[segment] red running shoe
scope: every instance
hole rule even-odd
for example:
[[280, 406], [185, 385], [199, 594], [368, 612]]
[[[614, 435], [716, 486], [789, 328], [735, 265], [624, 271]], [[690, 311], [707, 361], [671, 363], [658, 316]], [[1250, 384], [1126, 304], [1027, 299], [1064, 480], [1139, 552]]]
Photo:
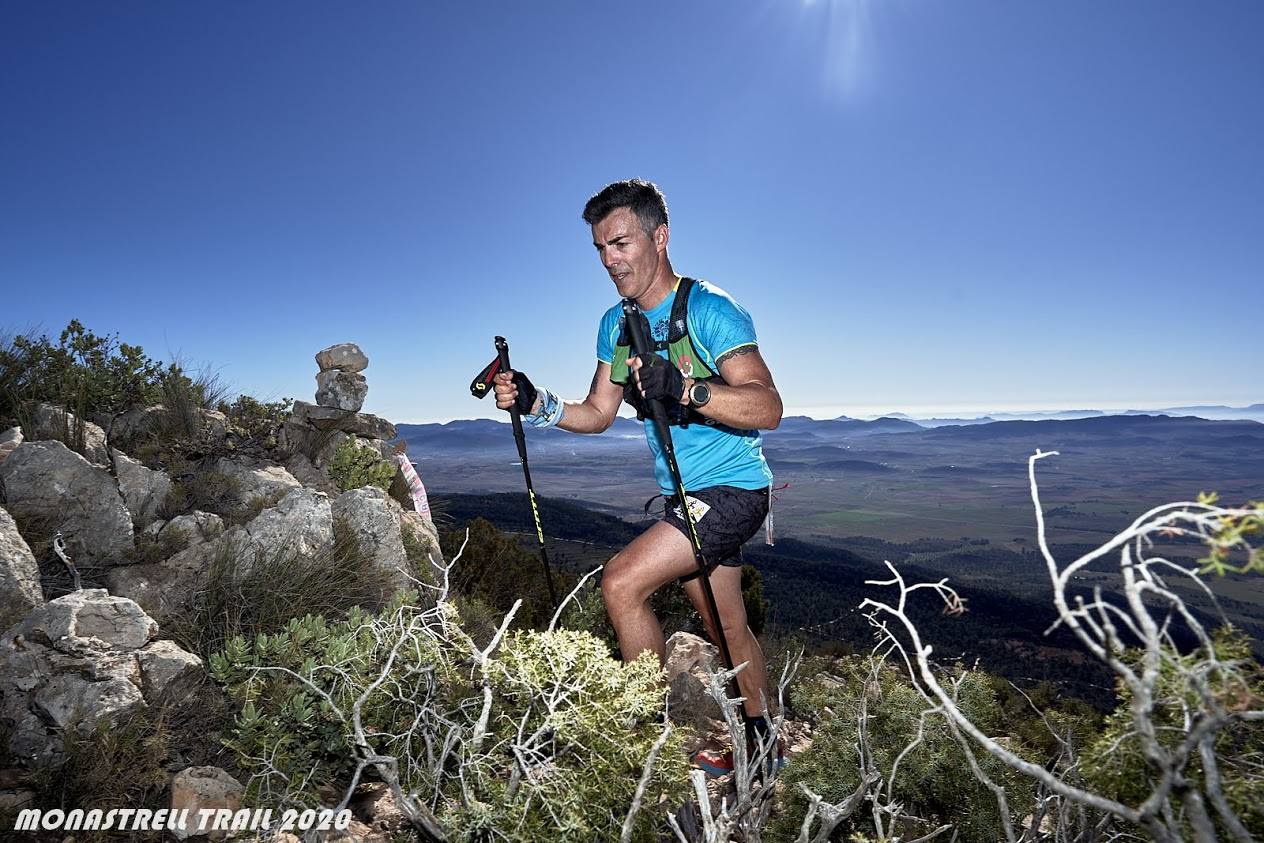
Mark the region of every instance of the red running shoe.
[[[733, 754], [731, 749], [720, 750], [708, 750], [704, 749], [696, 753], [693, 758], [694, 763], [710, 776], [716, 778], [726, 776], [733, 772], [734, 766]], [[784, 741], [779, 739], [776, 758], [776, 769], [781, 770], [787, 763], [784, 748]], [[753, 748], [747, 752], [753, 754]]]

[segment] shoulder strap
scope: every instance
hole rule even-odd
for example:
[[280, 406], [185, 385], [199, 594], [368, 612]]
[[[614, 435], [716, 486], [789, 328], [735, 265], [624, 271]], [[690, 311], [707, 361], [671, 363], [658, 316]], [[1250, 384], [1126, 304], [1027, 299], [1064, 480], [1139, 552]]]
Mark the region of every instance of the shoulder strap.
[[687, 319], [688, 315], [688, 303], [692, 287], [696, 283], [695, 279], [684, 277], [677, 286], [670, 315], [670, 319], [667, 339], [669, 343], [679, 339], [688, 333]]

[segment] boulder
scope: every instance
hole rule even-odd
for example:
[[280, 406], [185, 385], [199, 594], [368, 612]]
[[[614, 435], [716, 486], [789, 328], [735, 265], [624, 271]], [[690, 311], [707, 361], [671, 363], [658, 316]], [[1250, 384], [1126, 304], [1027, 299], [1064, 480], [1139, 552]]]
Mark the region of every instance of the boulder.
[[304, 486], [324, 492], [335, 497], [338, 493], [337, 486], [323, 468], [316, 467], [306, 455], [299, 453], [293, 455], [286, 463], [286, 469]]
[[369, 389], [365, 378], [362, 374], [333, 369], [316, 374], [317, 388], [315, 396], [317, 405], [351, 411], [360, 411]]
[[361, 554], [368, 557], [374, 566], [388, 575], [390, 581], [400, 588], [408, 588], [413, 584], [407, 573], [408, 563], [401, 535], [401, 506], [377, 486], [368, 486], [344, 492], [333, 500], [331, 507], [336, 526], [346, 531], [358, 543]]
[[201, 660], [168, 641], [154, 642], [159, 626], [132, 600], [109, 595], [104, 589], [82, 590], [45, 603], [0, 637], [0, 718], [8, 728], [9, 751], [21, 763], [54, 761], [62, 752], [63, 733], [72, 729], [86, 734], [103, 722], [115, 725], [159, 700], [173, 700], [192, 687], [202, 668]]
[[109, 465], [109, 450], [105, 431], [101, 427], [86, 419], [81, 420], [74, 414], [61, 407], [45, 403], [36, 406], [32, 414], [32, 440], [53, 440], [65, 443], [76, 443], [82, 436], [83, 448], [73, 448], [94, 465], [104, 467]]
[[368, 438], [390, 440], [396, 438], [397, 432], [394, 425], [378, 416], [300, 401], [295, 401], [291, 416], [294, 421], [307, 424], [319, 430], [340, 430]]
[[204, 665], [201, 658], [184, 650], [169, 639], [152, 642], [137, 653], [145, 699], [152, 701], [157, 700], [175, 702], [188, 697], [204, 676]]
[[[238, 573], [246, 573], [258, 558], [290, 553], [317, 554], [331, 552], [333, 543], [332, 517], [328, 495], [321, 492], [300, 487], [290, 492], [273, 507], [265, 509], [248, 524], [231, 528], [214, 538], [206, 538], [216, 527], [201, 527], [204, 538], [162, 562], [116, 568], [107, 573], [107, 581], [113, 593], [127, 596], [161, 618], [167, 618], [184, 606], [196, 592], [217, 556], [230, 555], [236, 560]], [[207, 525], [223, 523], [206, 519]], [[173, 519], [168, 526], [181, 520]]]
[[248, 504], [256, 498], [276, 499], [303, 486], [286, 468], [274, 465], [255, 466], [242, 464], [226, 458], [222, 458], [216, 462], [216, 470], [232, 479], [238, 487], [238, 499], [241, 504]]
[[714, 730], [723, 715], [719, 705], [709, 694], [709, 674], [718, 669], [717, 648], [696, 635], [677, 631], [666, 642], [666, 660], [664, 669], [669, 688], [668, 713], [673, 722], [688, 725], [702, 732]]
[[171, 829], [172, 835], [182, 840], [197, 836], [206, 836], [211, 840], [224, 840], [228, 836], [226, 831], [202, 831], [198, 825], [199, 811], [206, 809], [230, 809], [235, 811], [241, 808], [244, 791], [242, 784], [221, 768], [208, 766], [187, 768], [174, 775], [171, 786], [171, 811], [185, 811], [190, 819], [183, 829], [177, 828]]
[[5, 628], [25, 616], [31, 610], [44, 602], [38, 565], [28, 545], [19, 532], [13, 519], [5, 509], [0, 508], [0, 628]]
[[430, 516], [409, 510], [402, 510], [401, 515], [401, 532], [408, 531], [428, 554], [438, 554], [440, 546], [436, 528]]
[[126, 563], [135, 543], [132, 520], [112, 476], [107, 471], [94, 467], [59, 441], [23, 442], [0, 466], [0, 482], [4, 487], [8, 511], [19, 521], [38, 525], [39, 531], [51, 537], [60, 530], [66, 540], [67, 552], [77, 565], [111, 566]]
[[325, 493], [300, 487], [290, 492], [273, 507], [262, 511], [258, 516], [246, 525], [229, 531], [217, 541], [246, 541], [245, 555], [247, 559], [259, 554], [272, 554], [280, 552], [290, 552], [307, 555], [330, 553], [333, 542], [332, 517], [330, 499]]
[[24, 441], [24, 437], [20, 427], [13, 427], [0, 434], [0, 462], [4, 461], [14, 449]]
[[165, 472], [150, 469], [115, 448], [112, 452], [114, 469], [120, 492], [136, 528], [143, 528], [156, 520], [158, 511], [172, 487], [172, 481]]
[[362, 372], [368, 365], [368, 358], [355, 343], [343, 343], [331, 346], [317, 353], [315, 359], [321, 371], [335, 369], [353, 373]]
[[198, 510], [178, 516], [163, 524], [158, 534], [160, 538], [164, 532], [178, 530], [186, 533], [190, 545], [196, 544], [216, 538], [225, 531], [223, 520], [219, 515]]

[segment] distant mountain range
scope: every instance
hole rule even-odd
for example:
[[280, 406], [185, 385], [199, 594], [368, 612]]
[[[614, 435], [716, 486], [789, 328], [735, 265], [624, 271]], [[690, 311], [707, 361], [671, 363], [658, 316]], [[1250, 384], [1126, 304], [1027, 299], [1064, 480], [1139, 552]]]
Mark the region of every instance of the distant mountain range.
[[1144, 410], [1106, 411], [1092, 409], [1048, 411], [1020, 413], [996, 412], [974, 418], [960, 418], [918, 417], [896, 412], [885, 414], [883, 418], [893, 418], [913, 421], [923, 427], [984, 424], [995, 421], [1036, 420], [1056, 419], [1061, 420], [1071, 420], [1112, 415], [1138, 415], [1193, 416], [1209, 420], [1250, 420], [1264, 422], [1264, 403], [1257, 403], [1242, 407], [1233, 407], [1222, 405], [1201, 405]]

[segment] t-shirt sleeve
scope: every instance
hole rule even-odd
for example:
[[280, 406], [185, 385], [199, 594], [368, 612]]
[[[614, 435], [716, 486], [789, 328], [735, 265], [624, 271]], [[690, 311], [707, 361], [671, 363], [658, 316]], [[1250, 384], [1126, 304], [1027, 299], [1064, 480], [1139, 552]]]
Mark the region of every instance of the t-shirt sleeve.
[[703, 347], [702, 352], [712, 358], [705, 361], [710, 368], [715, 369], [715, 361], [730, 351], [743, 346], [757, 345], [757, 337], [752, 317], [747, 310], [726, 294], [710, 292], [698, 300], [703, 306], [695, 309], [691, 300], [690, 316]]
[[619, 308], [612, 308], [604, 314], [599, 327], [596, 344], [596, 355], [599, 362], [612, 364], [614, 357], [614, 345], [619, 316]]

